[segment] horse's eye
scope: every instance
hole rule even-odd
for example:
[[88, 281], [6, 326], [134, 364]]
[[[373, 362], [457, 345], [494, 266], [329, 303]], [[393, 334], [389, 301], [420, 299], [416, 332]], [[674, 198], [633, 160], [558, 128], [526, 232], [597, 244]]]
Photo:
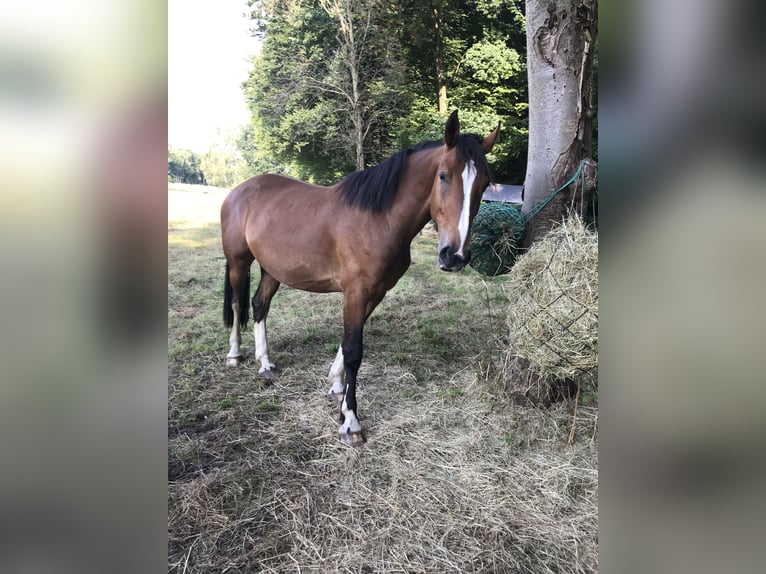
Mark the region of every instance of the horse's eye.
[[446, 179], [446, 173], [444, 172], [440, 172], [439, 174], [439, 178], [441, 181], [445, 181]]

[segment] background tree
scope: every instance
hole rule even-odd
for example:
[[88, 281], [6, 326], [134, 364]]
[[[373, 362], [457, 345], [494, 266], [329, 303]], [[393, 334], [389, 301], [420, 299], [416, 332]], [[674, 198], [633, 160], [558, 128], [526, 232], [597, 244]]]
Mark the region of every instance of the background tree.
[[427, 139], [441, 139], [447, 112], [459, 108], [464, 129], [486, 134], [501, 121], [503, 133], [490, 159], [497, 181], [522, 184], [527, 160], [527, 106], [524, 3], [504, 0], [355, 0], [251, 0], [254, 32], [263, 39], [262, 50], [244, 87], [253, 120], [240, 139], [240, 148], [252, 170], [283, 172], [319, 183], [335, 182], [351, 170], [376, 164], [399, 149]]
[[205, 178], [201, 168], [201, 158], [192, 151], [173, 148], [172, 146], [168, 146], [168, 180], [176, 183], [201, 184], [205, 184]]
[[[529, 140], [523, 212], [528, 214], [544, 199], [561, 186], [575, 173], [582, 160], [587, 160], [585, 181], [593, 181], [595, 170], [592, 162], [593, 114], [593, 57], [597, 31], [597, 0], [529, 0], [526, 4], [527, 36], [527, 59], [529, 94]], [[579, 177], [577, 182], [561, 192], [528, 223], [525, 242], [528, 246], [541, 236], [573, 206], [576, 211], [585, 212], [589, 203], [590, 185], [581, 186]]]
[[445, 115], [448, 111], [448, 106], [446, 80], [444, 56], [445, 49], [444, 26], [444, 21], [442, 18], [442, 11], [443, 3], [438, 0], [430, 0], [429, 5], [432, 16], [432, 26], [434, 33], [433, 48], [435, 73], [438, 86], [438, 112]]
[[312, 78], [317, 88], [339, 97], [338, 106], [345, 110], [353, 127], [352, 142], [355, 153], [355, 166], [357, 170], [365, 169], [365, 141], [374, 123], [395, 112], [397, 101], [396, 93], [388, 88], [391, 84], [396, 85], [401, 67], [396, 55], [395, 43], [383, 42], [373, 33], [376, 20], [380, 20], [382, 3], [377, 0], [320, 0], [321, 7], [339, 24], [336, 38], [338, 46], [325, 78], [319, 80]]
[[327, 46], [333, 45], [335, 33], [330, 16], [316, 3], [251, 1], [255, 32], [263, 41], [261, 54], [254, 58], [253, 69], [243, 87], [252, 115], [251, 129], [243, 132], [240, 142], [254, 151], [255, 158], [260, 166], [279, 165], [276, 171], [305, 179], [322, 182], [338, 172], [347, 171], [351, 162], [347, 150], [334, 146], [335, 136], [341, 131], [332, 109], [316, 89], [310, 87], [307, 79], [308, 71], [331, 57]]
[[276, 161], [267, 153], [263, 149], [256, 138], [256, 127], [251, 123], [242, 127], [236, 141], [236, 145], [243, 160], [243, 164], [241, 167], [241, 176], [243, 180], [253, 176], [265, 173], [270, 173], [283, 174], [288, 172], [283, 164]]
[[397, 42], [381, 34], [387, 23], [386, 4], [377, 0], [310, 0], [306, 2], [280, 3], [253, 2], [254, 16], [258, 24], [257, 33], [264, 35], [262, 51], [244, 88], [253, 114], [253, 136], [264, 157], [284, 164], [288, 173], [320, 183], [335, 181], [347, 172], [378, 162], [388, 155], [391, 145], [389, 123], [407, 108], [408, 93], [402, 89], [402, 69]]
[[231, 188], [243, 180], [248, 178], [250, 174], [246, 164], [238, 148], [236, 133], [222, 134], [219, 130], [210, 149], [200, 156], [200, 165], [205, 177], [205, 181], [209, 185], [225, 188]]

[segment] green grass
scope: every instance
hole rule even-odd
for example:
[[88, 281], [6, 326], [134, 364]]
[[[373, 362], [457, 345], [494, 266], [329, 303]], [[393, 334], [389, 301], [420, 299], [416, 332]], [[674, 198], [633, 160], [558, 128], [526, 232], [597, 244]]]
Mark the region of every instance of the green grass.
[[456, 399], [462, 396], [463, 392], [461, 388], [455, 386], [451, 386], [451, 387], [439, 389], [436, 393], [437, 396], [443, 399]]
[[229, 409], [235, 406], [236, 402], [235, 398], [228, 396], [219, 401], [218, 405], [218, 409], [222, 410]]
[[257, 403], [254, 408], [256, 411], [267, 412], [275, 412], [279, 410], [279, 406], [274, 400], [264, 399]]

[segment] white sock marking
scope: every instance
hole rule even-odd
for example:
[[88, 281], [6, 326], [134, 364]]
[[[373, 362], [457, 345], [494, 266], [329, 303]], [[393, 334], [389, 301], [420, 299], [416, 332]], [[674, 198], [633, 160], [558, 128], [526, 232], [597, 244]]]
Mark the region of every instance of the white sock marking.
[[227, 357], [232, 358], [237, 358], [241, 356], [240, 346], [241, 342], [239, 321], [240, 313], [239, 304], [232, 304], [233, 316], [233, 323], [230, 335], [230, 350]]
[[362, 428], [354, 412], [348, 409], [345, 398], [344, 399], [341, 407], [341, 411], [344, 416], [344, 423], [340, 426], [339, 431], [340, 434], [346, 434], [350, 432], [360, 432]]
[[462, 173], [463, 189], [464, 194], [463, 205], [459, 221], [460, 247], [456, 254], [462, 257], [464, 247], [467, 237], [470, 221], [470, 213], [471, 193], [476, 174], [475, 163], [470, 159], [466, 164]]
[[268, 348], [265, 324], [265, 321], [260, 321], [255, 323], [254, 329], [255, 347], [255, 358], [261, 362], [259, 373], [274, 369], [275, 365], [269, 360], [268, 353]]
[[329, 393], [339, 395], [343, 393], [345, 389], [345, 384], [344, 380], [345, 370], [342, 349], [340, 346], [337, 353], [329, 373], [328, 378], [332, 385]]

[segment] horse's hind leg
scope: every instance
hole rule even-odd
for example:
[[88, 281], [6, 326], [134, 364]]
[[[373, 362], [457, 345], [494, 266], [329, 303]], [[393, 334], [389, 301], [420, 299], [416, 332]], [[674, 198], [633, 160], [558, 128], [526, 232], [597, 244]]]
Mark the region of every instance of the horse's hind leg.
[[235, 261], [232, 265], [228, 261], [226, 266], [224, 308], [224, 324], [230, 328], [230, 349], [226, 359], [226, 367], [233, 367], [239, 365], [242, 357], [240, 348], [241, 342], [240, 328], [246, 326], [248, 318], [247, 300], [249, 296], [250, 282], [250, 262]]
[[268, 346], [266, 328], [266, 319], [269, 312], [271, 300], [279, 287], [280, 283], [270, 275], [261, 267], [261, 278], [257, 289], [252, 301], [254, 325], [255, 351], [255, 358], [260, 361], [261, 365], [259, 370], [259, 374], [264, 377], [271, 378], [275, 375], [276, 367], [270, 360], [268, 356]]

